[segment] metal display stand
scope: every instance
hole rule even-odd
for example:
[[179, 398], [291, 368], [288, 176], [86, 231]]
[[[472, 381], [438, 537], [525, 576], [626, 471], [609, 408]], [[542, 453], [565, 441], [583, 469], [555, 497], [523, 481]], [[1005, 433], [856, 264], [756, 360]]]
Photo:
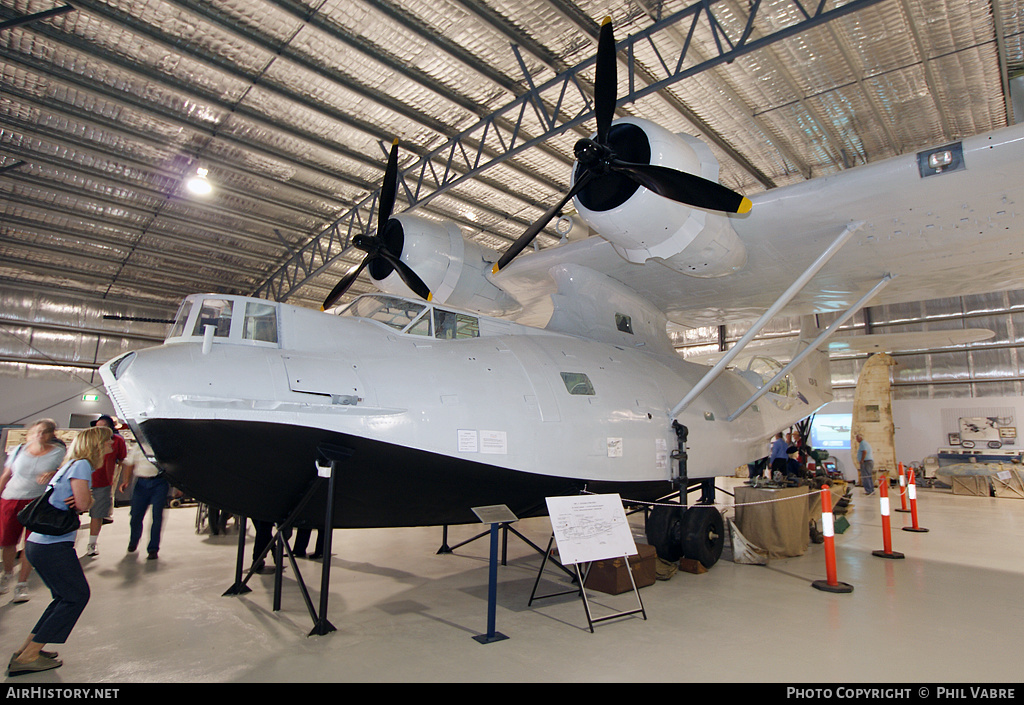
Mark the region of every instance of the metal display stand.
[[534, 600], [562, 596], [575, 593], [582, 595], [585, 576], [581, 579], [577, 565], [575, 572], [571, 572], [559, 563], [559, 567], [570, 575], [570, 577], [580, 585], [579, 589], [570, 590], [544, 595], [537, 595], [537, 590], [542, 576], [548, 560], [552, 554], [552, 549], [555, 539], [554, 534], [552, 533], [533, 587], [530, 598], [528, 602], [528, 606], [532, 606]]
[[481, 644], [487, 644], [508, 639], [509, 637], [495, 630], [496, 615], [498, 548], [498, 528], [503, 525], [507, 527], [509, 523], [518, 519], [506, 505], [495, 505], [484, 507], [477, 507], [472, 509], [482, 523], [489, 523], [490, 542], [489, 565], [487, 633], [472, 637]]
[[632, 588], [638, 603], [638, 608], [594, 618], [586, 593], [585, 582], [593, 563], [588, 563], [585, 571], [581, 573], [580, 564], [573, 564], [575, 578], [580, 588], [544, 595], [537, 595], [537, 590], [549, 555], [554, 541], [554, 534], [552, 534], [548, 548], [534, 584], [528, 604], [530, 607], [535, 600], [577, 593], [583, 604], [590, 632], [595, 633], [594, 625], [606, 621], [636, 614], [641, 614], [646, 622], [646, 612], [633, 576], [632, 570], [627, 556], [622, 556], [625, 561]]
[[[552, 524], [552, 534], [529, 601], [530, 606], [537, 599], [577, 593], [582, 601], [590, 630], [593, 634], [595, 624], [640, 613], [646, 622], [646, 611], [639, 593], [628, 557], [637, 553], [620, 497], [616, 494], [569, 497], [548, 497], [546, 501]], [[637, 599], [637, 608], [595, 618], [585, 588], [586, 578], [594, 561], [619, 558], [620, 554], [624, 560], [633, 592]], [[553, 545], [558, 540], [560, 558], [574, 567], [579, 589], [538, 596], [537, 589]], [[587, 565], [585, 573], [581, 571], [580, 565]]]

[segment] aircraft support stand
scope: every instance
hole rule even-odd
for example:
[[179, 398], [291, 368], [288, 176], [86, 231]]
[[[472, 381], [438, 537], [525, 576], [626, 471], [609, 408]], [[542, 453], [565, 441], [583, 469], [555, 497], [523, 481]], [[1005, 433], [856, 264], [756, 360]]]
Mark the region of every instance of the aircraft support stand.
[[238, 550], [236, 562], [236, 582], [222, 595], [226, 596], [244, 594], [251, 591], [246, 584], [253, 574], [256, 568], [266, 557], [271, 550], [275, 550], [275, 557], [278, 574], [282, 568], [281, 554], [278, 550], [278, 541], [282, 533], [289, 530], [294, 522], [294, 518], [305, 506], [317, 488], [314, 480], [310, 485], [302, 499], [297, 506], [288, 520], [278, 526], [278, 530], [272, 539], [259, 555], [254, 557], [249, 570], [243, 578], [241, 574], [244, 560], [245, 540], [245, 527], [246, 517], [240, 524]]
[[[318, 478], [314, 478], [305, 494], [284, 522], [278, 524], [272, 540], [253, 561], [244, 579], [241, 575], [245, 548], [245, 519], [240, 527], [235, 582], [223, 595], [227, 596], [244, 594], [252, 591], [246, 584], [255, 571], [255, 566], [259, 565], [270, 551], [274, 550], [276, 570], [274, 584], [273, 611], [280, 611], [283, 581], [283, 557], [287, 554], [308, 611], [314, 622], [314, 627], [308, 636], [326, 634], [337, 630], [327, 618], [332, 541], [333, 513], [336, 496], [336, 467], [338, 462], [351, 456], [352, 451], [345, 448], [322, 445], [317, 448], [319, 457], [327, 460], [326, 465], [317, 460]], [[311, 598], [287, 539], [298, 516], [322, 485], [316, 481], [322, 478], [328, 479], [325, 506], [324, 537], [319, 612], [314, 608]]]
[[351, 457], [353, 450], [322, 443], [318, 448], [318, 456], [327, 460], [327, 466], [317, 462], [318, 475], [322, 478], [326, 476], [328, 481], [323, 531], [323, 545], [319, 610], [319, 617], [313, 610], [307, 597], [307, 606], [314, 621], [314, 628], [307, 636], [326, 634], [337, 630], [327, 618], [333, 538], [333, 514], [336, 501], [337, 473], [338, 463]]
[[[500, 522], [500, 526], [502, 530], [502, 551], [501, 566], [507, 566], [508, 533], [512, 533], [539, 554], [547, 556], [546, 552], [513, 527], [511, 522]], [[448, 525], [443, 525], [442, 546], [437, 550], [436, 555], [453, 553], [457, 549], [490, 534], [489, 530], [482, 532], [453, 546], [448, 547]], [[556, 565], [569, 576], [573, 577], [572, 572], [560, 564]]]

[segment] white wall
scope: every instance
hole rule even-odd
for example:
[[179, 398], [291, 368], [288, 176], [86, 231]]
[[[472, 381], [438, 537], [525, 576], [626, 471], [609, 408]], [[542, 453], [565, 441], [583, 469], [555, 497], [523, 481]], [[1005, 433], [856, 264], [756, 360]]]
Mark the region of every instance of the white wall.
[[[1015, 445], [1005, 446], [1009, 449], [1024, 450], [1024, 397], [981, 397], [977, 398], [954, 398], [899, 400], [893, 402], [896, 458], [898, 462], [918, 464], [927, 456], [936, 454], [939, 448], [948, 447], [947, 431], [943, 426], [942, 409], [970, 409], [1013, 408], [1019, 436]], [[848, 452], [840, 451], [836, 456], [840, 468], [847, 479], [856, 478], [856, 469]], [[854, 402], [832, 402], [821, 409], [819, 413], [852, 413]], [[986, 415], [979, 410], [978, 416]]]
[[[0, 425], [28, 425], [38, 418], [53, 418], [59, 428], [68, 428], [71, 414], [114, 414], [113, 406], [106, 394], [96, 374], [96, 382], [89, 384], [88, 378], [67, 380], [0, 377]], [[87, 393], [99, 394], [99, 402], [87, 402], [82, 400], [82, 396]]]

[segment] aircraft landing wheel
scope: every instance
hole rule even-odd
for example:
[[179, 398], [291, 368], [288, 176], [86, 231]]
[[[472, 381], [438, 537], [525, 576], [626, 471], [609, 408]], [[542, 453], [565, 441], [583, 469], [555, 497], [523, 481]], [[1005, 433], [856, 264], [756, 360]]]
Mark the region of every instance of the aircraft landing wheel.
[[720, 558], [724, 547], [725, 539], [724, 522], [720, 511], [713, 507], [696, 506], [688, 509], [682, 517], [681, 532], [681, 549], [685, 557], [698, 560], [706, 569], [712, 567]]
[[674, 562], [678, 561], [683, 555], [682, 539], [682, 511], [680, 507], [662, 506], [655, 506], [649, 515], [646, 524], [645, 531], [648, 543], [655, 548], [659, 557], [665, 561]]

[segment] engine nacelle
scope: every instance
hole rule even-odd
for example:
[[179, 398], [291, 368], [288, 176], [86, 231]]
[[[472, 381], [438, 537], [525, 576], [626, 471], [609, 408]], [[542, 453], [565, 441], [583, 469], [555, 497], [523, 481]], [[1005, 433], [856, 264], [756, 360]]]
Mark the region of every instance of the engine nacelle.
[[[410, 214], [404, 213], [392, 217], [386, 227], [384, 236], [389, 252], [400, 253], [400, 259], [412, 269], [432, 291], [432, 301], [495, 316], [513, 313], [520, 308], [517, 302], [487, 280], [487, 275], [499, 255], [493, 251], [465, 238], [455, 223], [434, 221]], [[369, 263], [368, 272], [375, 285], [386, 293], [415, 297], [390, 264], [381, 257]]]
[[[612, 243], [617, 252], [630, 262], [643, 263], [653, 258], [682, 273], [700, 277], [724, 276], [742, 268], [746, 261], [745, 248], [725, 215], [685, 205], [656, 194], [624, 176], [612, 173], [594, 178], [574, 199], [578, 212], [587, 224]], [[608, 143], [619, 159], [629, 162], [664, 166], [695, 174], [712, 181], [718, 181], [719, 167], [717, 160], [705, 143], [693, 137], [675, 134], [651, 122], [637, 118], [623, 118], [614, 122], [609, 130]], [[577, 164], [573, 171], [573, 183], [581, 166]]]

